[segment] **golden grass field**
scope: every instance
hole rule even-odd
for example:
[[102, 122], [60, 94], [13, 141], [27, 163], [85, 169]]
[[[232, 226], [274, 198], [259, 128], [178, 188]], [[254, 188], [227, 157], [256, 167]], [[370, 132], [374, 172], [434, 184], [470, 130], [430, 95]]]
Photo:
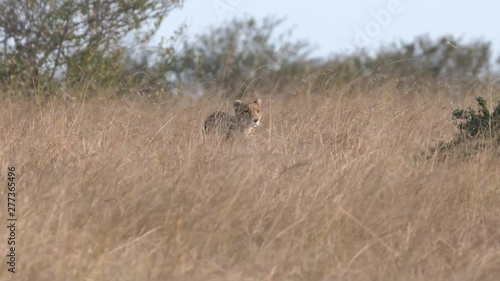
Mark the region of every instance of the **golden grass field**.
[[[0, 105], [1, 222], [6, 225], [7, 167], [15, 166], [17, 170], [17, 271], [14, 280], [92, 280], [131, 281], [140, 280], [195, 281], [244, 280], [373, 280], [388, 281], [393, 280], [498, 281], [500, 273], [500, 159], [487, 152], [476, 155], [467, 160], [453, 159], [441, 162], [418, 156], [441, 140], [450, 141], [456, 131], [449, 119], [455, 106], [474, 106], [475, 95], [481, 95], [494, 102], [500, 97], [487, 93], [472, 93], [466, 98], [456, 98], [451, 105], [449, 96], [432, 92], [407, 95], [393, 93], [390, 88], [381, 88], [370, 93], [343, 95], [333, 93], [286, 95], [261, 93], [264, 118], [254, 137], [225, 144], [212, 137], [203, 142], [200, 129], [204, 118], [214, 110], [230, 110], [233, 100], [209, 98], [194, 102], [168, 102], [160, 103], [122, 98], [98, 98], [85, 101], [54, 101], [42, 104], [17, 98], [5, 98]], [[7, 229], [2, 227], [0, 280], [13, 280], [7, 269]]]

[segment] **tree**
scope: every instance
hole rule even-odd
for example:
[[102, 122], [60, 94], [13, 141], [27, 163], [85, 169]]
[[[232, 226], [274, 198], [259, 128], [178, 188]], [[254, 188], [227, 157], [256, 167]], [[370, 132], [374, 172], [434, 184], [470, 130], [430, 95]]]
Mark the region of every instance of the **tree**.
[[444, 36], [434, 41], [427, 36], [421, 36], [416, 38], [413, 42], [407, 43], [403, 42], [386, 47], [382, 49], [373, 56], [368, 55], [363, 51], [346, 58], [337, 58], [337, 63], [340, 62], [348, 64], [360, 75], [370, 74], [374, 71], [383, 72], [384, 75], [395, 75], [406, 78], [413, 77], [418, 77], [422, 80], [468, 79], [475, 79], [483, 75], [490, 74], [491, 68], [490, 60], [491, 56], [491, 43], [479, 40], [465, 43], [450, 36]]
[[65, 79], [71, 77], [70, 82], [78, 81], [82, 77], [88, 75], [88, 71], [95, 71], [94, 66], [101, 64], [104, 58], [112, 58], [118, 56], [121, 40], [132, 32], [136, 31], [136, 41], [145, 42], [156, 32], [164, 17], [173, 9], [182, 5], [183, 0], [37, 0], [2, 0], [0, 5], [0, 42], [3, 47], [3, 58], [2, 62], [4, 79], [10, 81], [14, 79], [24, 83], [28, 83], [33, 87], [47, 86], [57, 77]]
[[290, 32], [277, 32], [285, 20], [281, 19], [266, 18], [259, 22], [252, 18], [235, 19], [224, 26], [213, 28], [207, 33], [199, 35], [194, 42], [185, 42], [182, 52], [171, 65], [173, 71], [178, 80], [202, 83], [216, 83], [220, 87], [233, 93], [244, 88], [255, 78], [259, 78], [257, 83], [265, 83], [270, 74], [274, 73], [286, 66], [306, 59], [309, 52], [308, 43], [290, 40]]

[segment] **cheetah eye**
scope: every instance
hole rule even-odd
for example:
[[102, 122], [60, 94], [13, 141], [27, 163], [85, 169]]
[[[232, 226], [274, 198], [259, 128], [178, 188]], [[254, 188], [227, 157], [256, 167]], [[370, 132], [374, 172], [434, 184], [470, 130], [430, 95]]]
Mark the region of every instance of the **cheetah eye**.
[[260, 113], [260, 110], [255, 111], [258, 113]]
[[248, 113], [249, 113], [249, 109], [248, 109], [243, 112]]

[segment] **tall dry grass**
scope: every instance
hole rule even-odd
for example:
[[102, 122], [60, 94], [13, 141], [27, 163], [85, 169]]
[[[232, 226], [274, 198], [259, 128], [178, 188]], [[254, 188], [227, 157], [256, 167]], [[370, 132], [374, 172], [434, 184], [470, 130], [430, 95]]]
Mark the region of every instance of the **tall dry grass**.
[[[112, 99], [81, 102], [54, 102], [40, 106], [16, 99], [3, 100], [0, 111], [1, 197], [6, 198], [6, 166], [15, 166], [18, 171], [18, 264], [16, 280], [204, 280], [484, 280], [498, 280], [500, 272], [500, 160], [484, 152], [467, 160], [451, 160], [440, 163], [420, 158], [419, 154], [439, 142], [453, 138], [454, 128], [449, 121], [453, 107], [446, 96], [429, 93], [398, 95], [382, 88], [370, 94], [318, 96], [303, 94], [295, 96], [262, 95], [264, 116], [263, 125], [253, 138], [224, 143], [212, 138], [202, 142], [200, 128], [204, 117], [213, 110], [230, 108], [232, 101], [208, 99], [192, 104], [154, 104], [150, 102]], [[7, 280], [11, 275], [6, 270], [6, 228], [0, 247], [3, 258], [0, 279]], [[458, 101], [462, 105], [472, 105], [474, 96]], [[2, 222], [6, 218], [2, 203]]]

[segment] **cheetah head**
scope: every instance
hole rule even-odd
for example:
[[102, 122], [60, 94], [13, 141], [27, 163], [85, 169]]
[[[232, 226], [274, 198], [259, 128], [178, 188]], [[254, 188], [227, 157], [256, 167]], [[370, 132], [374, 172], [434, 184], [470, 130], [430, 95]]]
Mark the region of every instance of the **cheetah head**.
[[236, 116], [241, 123], [245, 127], [250, 127], [255, 128], [260, 126], [261, 114], [261, 106], [262, 102], [260, 98], [252, 103], [245, 103], [237, 99], [234, 103], [234, 108]]

